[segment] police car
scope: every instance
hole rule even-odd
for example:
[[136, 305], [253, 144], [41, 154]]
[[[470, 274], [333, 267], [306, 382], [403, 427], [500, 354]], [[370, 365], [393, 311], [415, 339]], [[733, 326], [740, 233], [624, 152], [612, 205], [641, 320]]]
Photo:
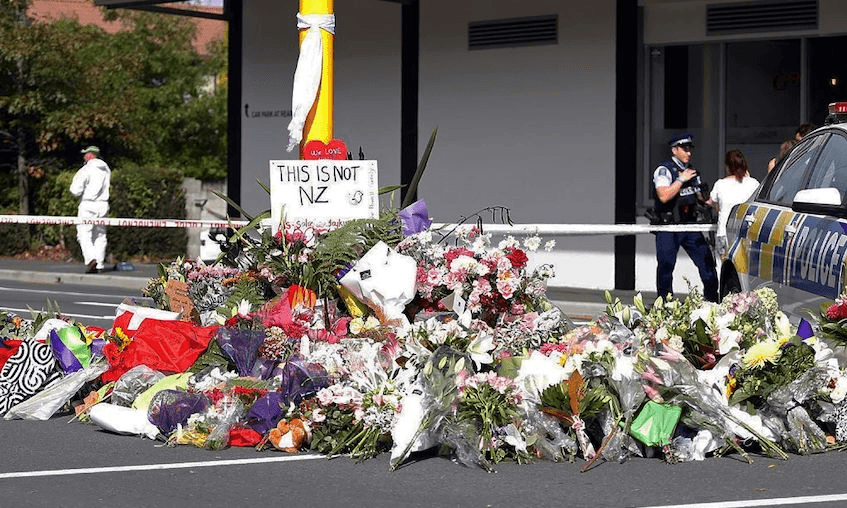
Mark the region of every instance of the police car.
[[844, 290], [847, 279], [845, 265], [847, 254], [847, 102], [830, 104], [826, 125], [810, 133], [770, 172], [750, 199], [734, 208], [727, 223], [727, 237], [735, 239], [721, 268], [720, 283], [720, 296], [733, 292], [752, 290], [765, 283], [776, 291], [781, 305], [788, 315], [799, 317], [807, 310], [814, 312], [823, 300], [833, 300]]

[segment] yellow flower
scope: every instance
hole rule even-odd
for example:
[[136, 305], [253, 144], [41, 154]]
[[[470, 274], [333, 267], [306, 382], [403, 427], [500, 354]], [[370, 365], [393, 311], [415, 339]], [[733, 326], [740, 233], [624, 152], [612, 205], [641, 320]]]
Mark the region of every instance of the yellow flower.
[[363, 320], [359, 317], [358, 317], [350, 321], [349, 325], [349, 332], [353, 335], [358, 335], [363, 330], [364, 324]]
[[756, 344], [749, 348], [747, 352], [742, 359], [742, 363], [747, 366], [755, 368], [763, 366], [767, 362], [775, 363], [781, 353], [781, 345], [779, 341], [764, 341]]
[[730, 374], [726, 374], [726, 387], [725, 389], [727, 398], [731, 397], [735, 390], [737, 385], [737, 381], [735, 377]]

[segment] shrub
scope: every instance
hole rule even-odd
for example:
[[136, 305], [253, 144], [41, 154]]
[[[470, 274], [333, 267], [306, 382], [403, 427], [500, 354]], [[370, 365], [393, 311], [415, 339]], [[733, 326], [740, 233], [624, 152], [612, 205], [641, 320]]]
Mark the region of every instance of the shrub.
[[[185, 202], [185, 193], [182, 187], [182, 174], [176, 170], [156, 168], [122, 168], [112, 172], [110, 199], [110, 217], [185, 219], [186, 215]], [[154, 228], [110, 227], [108, 231], [109, 251], [119, 259], [128, 259], [141, 257], [153, 260], [170, 259], [185, 255], [187, 244], [187, 232], [180, 228]]]

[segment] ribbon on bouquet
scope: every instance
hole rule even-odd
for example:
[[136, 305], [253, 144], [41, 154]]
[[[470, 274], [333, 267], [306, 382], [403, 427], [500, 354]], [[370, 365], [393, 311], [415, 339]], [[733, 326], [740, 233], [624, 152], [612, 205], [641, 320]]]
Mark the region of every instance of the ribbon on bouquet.
[[315, 101], [321, 81], [323, 58], [323, 45], [320, 31], [324, 30], [334, 35], [335, 27], [335, 16], [331, 14], [317, 14], [303, 15], [297, 13], [298, 29], [307, 29], [307, 33], [302, 42], [294, 78], [292, 97], [292, 119], [288, 125], [289, 139], [287, 151], [292, 151], [302, 140], [305, 121]]
[[596, 453], [592, 444], [585, 431], [585, 423], [576, 413], [573, 418], [572, 428], [576, 434], [577, 440], [582, 451], [584, 459], [589, 461], [595, 457]]

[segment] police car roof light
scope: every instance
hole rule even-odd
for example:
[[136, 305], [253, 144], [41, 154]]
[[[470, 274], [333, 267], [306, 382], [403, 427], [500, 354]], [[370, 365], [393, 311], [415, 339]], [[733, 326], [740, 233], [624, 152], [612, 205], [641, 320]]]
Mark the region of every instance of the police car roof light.
[[828, 115], [826, 119], [826, 124], [839, 123], [847, 121], [847, 102], [835, 102], [828, 105]]

